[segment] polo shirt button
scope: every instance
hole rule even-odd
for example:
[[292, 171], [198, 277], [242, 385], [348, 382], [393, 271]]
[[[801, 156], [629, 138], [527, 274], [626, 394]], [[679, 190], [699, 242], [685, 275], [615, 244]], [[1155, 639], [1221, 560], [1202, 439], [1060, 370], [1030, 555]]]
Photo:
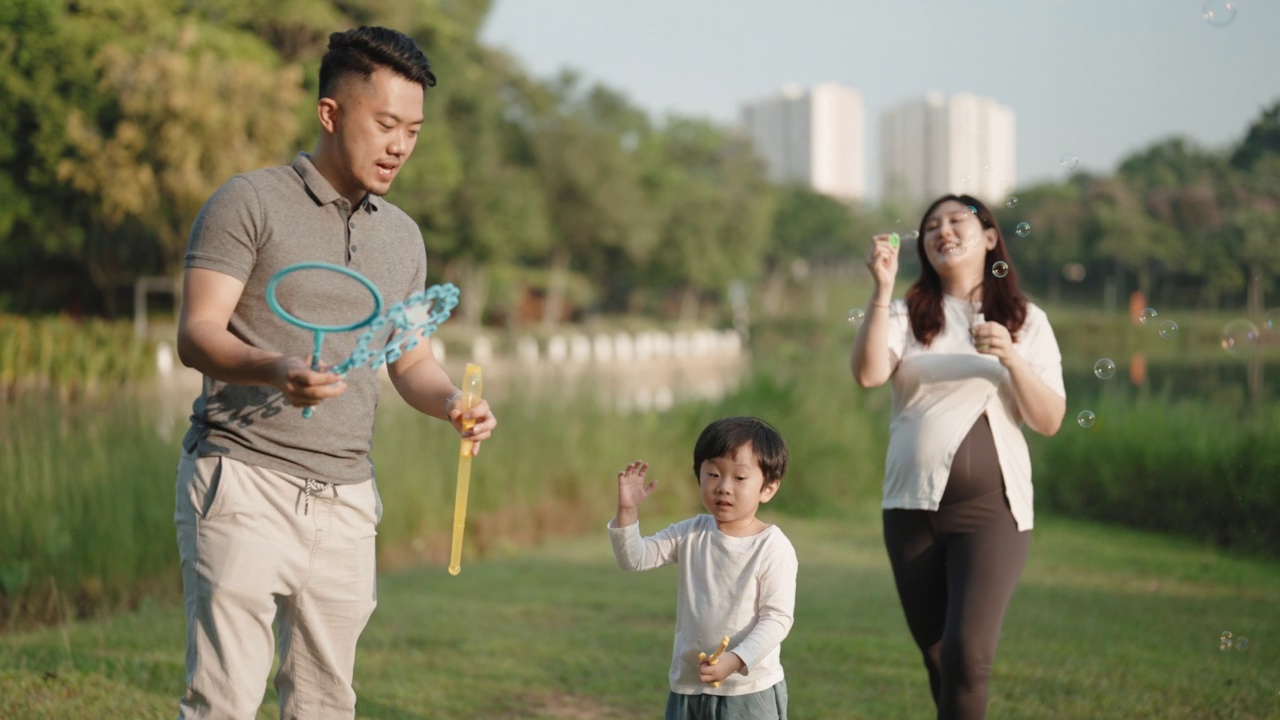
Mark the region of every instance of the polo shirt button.
[[354, 221], [352, 221], [348, 224], [350, 229], [354, 229]]
[[350, 249], [351, 253], [353, 253], [353, 254], [357, 252], [358, 248], [356, 245], [352, 245]]

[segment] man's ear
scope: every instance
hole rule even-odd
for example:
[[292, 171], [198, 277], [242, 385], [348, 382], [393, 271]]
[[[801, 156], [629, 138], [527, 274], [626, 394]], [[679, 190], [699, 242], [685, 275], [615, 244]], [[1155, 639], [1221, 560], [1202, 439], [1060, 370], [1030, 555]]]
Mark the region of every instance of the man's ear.
[[339, 122], [340, 108], [337, 101], [332, 98], [325, 97], [319, 100], [317, 107], [317, 114], [321, 125], [325, 132], [329, 134], [335, 134]]

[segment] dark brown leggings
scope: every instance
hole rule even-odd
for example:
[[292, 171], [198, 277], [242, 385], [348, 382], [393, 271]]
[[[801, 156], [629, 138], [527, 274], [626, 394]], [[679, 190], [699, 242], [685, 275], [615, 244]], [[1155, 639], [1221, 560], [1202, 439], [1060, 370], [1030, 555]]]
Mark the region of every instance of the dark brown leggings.
[[1003, 618], [1028, 556], [1031, 532], [1019, 532], [1004, 495], [1003, 480], [989, 424], [985, 413], [973, 426], [957, 451], [940, 506], [936, 511], [889, 509], [883, 512], [884, 538], [900, 599], [912, 637], [923, 654], [939, 720], [977, 720], [985, 717], [988, 682]]

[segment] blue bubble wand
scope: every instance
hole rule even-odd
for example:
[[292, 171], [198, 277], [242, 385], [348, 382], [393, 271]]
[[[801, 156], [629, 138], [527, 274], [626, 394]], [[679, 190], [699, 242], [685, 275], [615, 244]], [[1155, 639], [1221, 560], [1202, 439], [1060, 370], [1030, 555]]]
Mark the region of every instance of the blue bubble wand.
[[[266, 290], [267, 303], [275, 313], [289, 323], [312, 332], [314, 338], [311, 369], [319, 372], [323, 340], [326, 333], [347, 332], [368, 328], [360, 336], [351, 354], [330, 370], [343, 377], [352, 370], [364, 367], [376, 369], [387, 363], [394, 363], [406, 352], [413, 350], [423, 338], [430, 336], [451, 314], [459, 299], [459, 289], [451, 283], [438, 284], [412, 294], [407, 300], [393, 304], [383, 312], [384, 301], [376, 286], [367, 278], [353, 269], [325, 262], [304, 262], [285, 267], [275, 273], [269, 281]], [[369, 316], [356, 322], [343, 325], [322, 325], [302, 320], [283, 308], [277, 298], [278, 283], [294, 271], [316, 269], [337, 272], [357, 280], [369, 291], [374, 301], [374, 307]], [[314, 407], [303, 409], [303, 418], [312, 417]], [[386, 337], [379, 348], [378, 342]]]

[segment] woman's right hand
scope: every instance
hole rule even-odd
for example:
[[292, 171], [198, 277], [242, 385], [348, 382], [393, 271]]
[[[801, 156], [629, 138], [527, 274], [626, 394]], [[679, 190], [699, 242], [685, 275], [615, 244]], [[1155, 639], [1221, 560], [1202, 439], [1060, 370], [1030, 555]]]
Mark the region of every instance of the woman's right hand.
[[875, 282], [877, 291], [887, 295], [891, 295], [897, 275], [899, 247], [891, 242], [892, 234], [884, 233], [873, 236], [872, 243], [867, 256], [866, 265], [870, 271]]

